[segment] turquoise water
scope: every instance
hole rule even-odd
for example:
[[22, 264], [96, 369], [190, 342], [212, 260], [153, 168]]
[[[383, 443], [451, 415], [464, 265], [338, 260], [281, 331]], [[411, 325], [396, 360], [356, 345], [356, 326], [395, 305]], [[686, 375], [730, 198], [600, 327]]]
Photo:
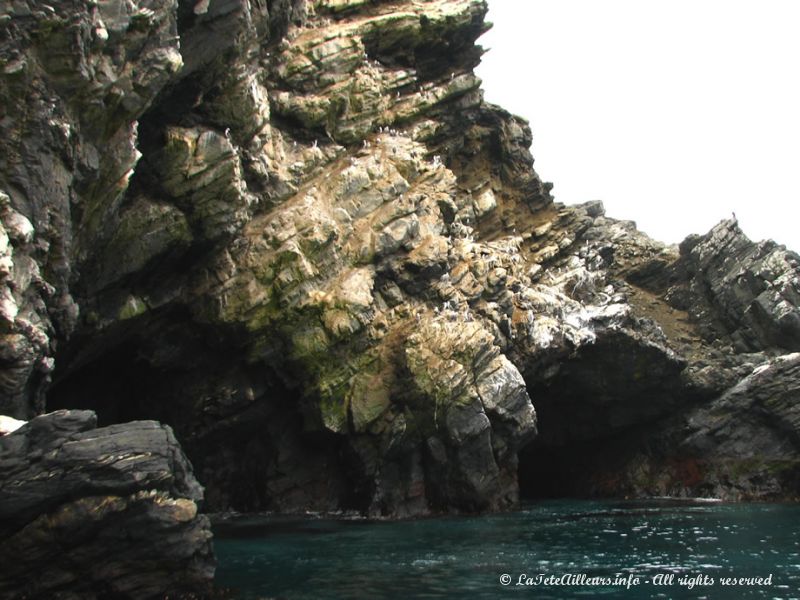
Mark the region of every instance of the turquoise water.
[[[318, 519], [244, 518], [216, 526], [215, 548], [219, 559], [216, 584], [235, 589], [238, 598], [342, 599], [473, 598], [516, 598], [557, 599], [606, 597], [632, 600], [646, 598], [768, 598], [800, 598], [800, 506], [768, 504], [697, 504], [666, 502], [621, 502], [553, 501], [527, 505], [517, 512], [475, 517], [453, 517], [394, 522]], [[722, 584], [722, 577], [757, 578], [734, 586]], [[590, 580], [601, 576], [610, 580]]]

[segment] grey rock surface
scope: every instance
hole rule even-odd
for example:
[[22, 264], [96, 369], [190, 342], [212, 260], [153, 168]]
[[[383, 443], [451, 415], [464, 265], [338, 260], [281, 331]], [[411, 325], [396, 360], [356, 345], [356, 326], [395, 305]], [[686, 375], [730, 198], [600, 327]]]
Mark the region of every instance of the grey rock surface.
[[0, 557], [0, 594], [5, 598], [161, 598], [167, 595], [178, 597], [209, 592], [214, 569], [209, 520], [197, 512], [203, 493], [170, 428], [148, 420], [98, 428], [94, 412], [62, 410], [36, 417], [14, 432], [0, 437]]

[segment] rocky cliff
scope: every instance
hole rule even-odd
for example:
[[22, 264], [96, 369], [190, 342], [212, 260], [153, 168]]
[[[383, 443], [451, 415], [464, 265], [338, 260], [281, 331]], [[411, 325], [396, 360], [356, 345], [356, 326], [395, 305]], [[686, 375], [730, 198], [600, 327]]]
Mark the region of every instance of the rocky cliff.
[[0, 202], [2, 269], [0, 309], [0, 412], [25, 419], [48, 408], [95, 409], [103, 425], [152, 418], [172, 425], [205, 488], [208, 510], [352, 510], [391, 516], [507, 508], [523, 494], [682, 494], [793, 498], [800, 490], [796, 352], [800, 350], [800, 257], [773, 243], [753, 244], [730, 220], [674, 249], [649, 239], [632, 224], [607, 218], [600, 202], [570, 207], [557, 204], [533, 170], [528, 123], [485, 101], [475, 74], [487, 6], [483, 0], [120, 0], [0, 3]]

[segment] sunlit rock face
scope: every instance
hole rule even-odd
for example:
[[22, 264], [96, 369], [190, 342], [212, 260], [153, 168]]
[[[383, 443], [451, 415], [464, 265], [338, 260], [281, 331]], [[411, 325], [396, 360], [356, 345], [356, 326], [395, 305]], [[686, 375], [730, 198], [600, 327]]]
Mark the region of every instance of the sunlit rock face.
[[[433, 512], [497, 510], [513, 506], [523, 493], [658, 493], [790, 496], [796, 492], [796, 438], [786, 434], [788, 401], [758, 405], [767, 417], [757, 430], [788, 468], [757, 476], [764, 465], [739, 463], [736, 480], [718, 474], [728, 455], [701, 417], [754, 370], [798, 348], [798, 256], [772, 244], [752, 245], [730, 221], [676, 249], [650, 240], [630, 223], [608, 219], [597, 201], [569, 208], [556, 204], [532, 168], [528, 123], [484, 101], [474, 70], [483, 52], [475, 40], [486, 30], [484, 1], [374, 2], [359, 0], [151, 2], [57, 3], [49, 9], [32, 2], [3, 9], [0, 163], [0, 322], [0, 413], [26, 419], [46, 408], [92, 408], [104, 424], [146, 418], [169, 422], [194, 465], [210, 510], [355, 510], [374, 515], [407, 516]], [[662, 465], [709, 462], [693, 479]], [[792, 377], [781, 362], [763, 372]], [[746, 409], [725, 401], [731, 416]]]

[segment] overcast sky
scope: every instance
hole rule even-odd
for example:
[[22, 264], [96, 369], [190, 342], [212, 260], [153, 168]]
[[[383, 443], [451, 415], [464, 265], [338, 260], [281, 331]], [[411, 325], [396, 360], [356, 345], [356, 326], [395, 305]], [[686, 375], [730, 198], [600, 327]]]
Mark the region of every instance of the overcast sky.
[[495, 27], [478, 42], [491, 49], [478, 69], [487, 99], [531, 121], [535, 168], [544, 180], [553, 181], [556, 200], [568, 204], [601, 198], [610, 217], [636, 220], [641, 230], [662, 241], [677, 242], [690, 233], [702, 233], [735, 211], [744, 231], [753, 239], [772, 238], [800, 252], [800, 0], [489, 0], [489, 19]]

